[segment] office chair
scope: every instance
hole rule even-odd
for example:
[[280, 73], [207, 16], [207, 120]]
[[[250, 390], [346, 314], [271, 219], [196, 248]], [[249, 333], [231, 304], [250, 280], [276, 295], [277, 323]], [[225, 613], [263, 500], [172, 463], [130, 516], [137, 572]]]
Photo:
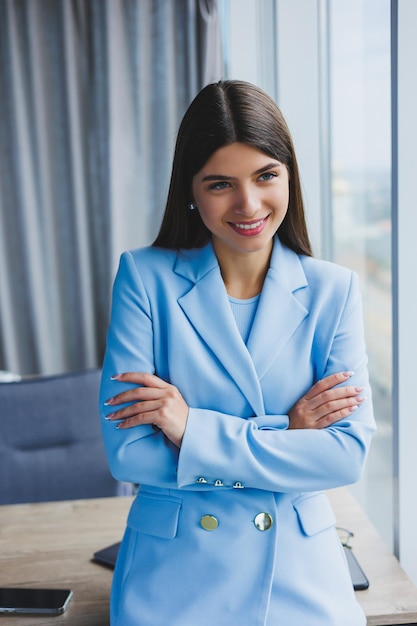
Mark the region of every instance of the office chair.
[[98, 398], [101, 370], [95, 369], [52, 376], [23, 379], [19, 382], [0, 383], [0, 504], [21, 503], [111, 496], [123, 494], [123, 488], [110, 474], [104, 450], [98, 408]]

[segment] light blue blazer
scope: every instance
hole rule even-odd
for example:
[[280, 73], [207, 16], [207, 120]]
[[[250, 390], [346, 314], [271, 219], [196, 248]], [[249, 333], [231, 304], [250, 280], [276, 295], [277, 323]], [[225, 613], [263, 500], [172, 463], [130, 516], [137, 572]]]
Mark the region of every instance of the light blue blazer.
[[[354, 595], [345, 558], [335, 530], [335, 519], [324, 490], [355, 482], [360, 478], [375, 425], [368, 379], [360, 294], [355, 273], [333, 264], [293, 253], [276, 238], [270, 265], [247, 346], [238, 332], [212, 246], [179, 252], [154, 248], [140, 249], [123, 254], [114, 287], [111, 321], [104, 364], [100, 402], [104, 440], [111, 471], [117, 479], [141, 484], [127, 520], [127, 526], [114, 575], [111, 602], [111, 626], [364, 626], [366, 621]], [[121, 431], [103, 417], [112, 410], [103, 402], [127, 387], [109, 378], [125, 371], [148, 371], [177, 386], [191, 408], [181, 451], [148, 424]], [[329, 374], [346, 370], [356, 372], [348, 383], [365, 387], [367, 399], [350, 417], [322, 430], [288, 430], [288, 410], [315, 382]]]

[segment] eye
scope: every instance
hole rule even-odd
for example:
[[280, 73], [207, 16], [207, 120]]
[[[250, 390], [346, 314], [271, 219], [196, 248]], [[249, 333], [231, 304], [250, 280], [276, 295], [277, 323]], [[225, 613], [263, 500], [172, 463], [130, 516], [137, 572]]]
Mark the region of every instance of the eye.
[[228, 188], [231, 185], [226, 181], [219, 181], [209, 185], [208, 188], [210, 190], [220, 190]]
[[269, 181], [278, 176], [279, 175], [275, 172], [271, 171], [269, 172], [265, 172], [259, 176], [258, 180], [262, 182], [263, 181]]

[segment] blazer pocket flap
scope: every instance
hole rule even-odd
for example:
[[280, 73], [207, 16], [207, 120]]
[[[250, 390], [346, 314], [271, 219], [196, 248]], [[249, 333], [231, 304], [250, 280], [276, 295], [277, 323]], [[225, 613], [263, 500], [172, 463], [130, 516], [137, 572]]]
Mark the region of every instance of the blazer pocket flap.
[[137, 497], [131, 508], [127, 522], [128, 527], [139, 532], [167, 539], [176, 537], [177, 532], [178, 522], [181, 505], [181, 501], [177, 500], [172, 500], [142, 495]]
[[296, 512], [300, 526], [305, 535], [311, 536], [336, 525], [336, 521], [335, 516], [328, 500], [324, 493], [318, 493], [307, 496], [303, 495], [293, 501], [293, 505]]

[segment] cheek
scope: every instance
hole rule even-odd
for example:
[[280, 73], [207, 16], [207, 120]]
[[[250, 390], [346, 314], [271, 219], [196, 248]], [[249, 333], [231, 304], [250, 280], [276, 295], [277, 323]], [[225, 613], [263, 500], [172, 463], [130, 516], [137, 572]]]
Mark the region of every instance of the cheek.
[[217, 198], [210, 198], [202, 194], [196, 194], [195, 199], [200, 215], [200, 216], [204, 223], [213, 222], [217, 221], [223, 214], [224, 210], [221, 201]]
[[282, 187], [282, 188], [275, 190], [274, 194], [265, 199], [267, 203], [275, 207], [275, 211], [280, 214], [286, 211], [288, 207], [289, 203], [289, 192], [288, 188]]
[[210, 204], [207, 200], [204, 193], [200, 190], [193, 187], [192, 192], [193, 190], [193, 198], [194, 202], [198, 208], [201, 218], [204, 219], [204, 217], [207, 213], [210, 208]]
[[287, 211], [289, 204], [290, 197], [289, 193], [289, 189], [288, 191], [287, 189], [284, 195], [284, 199], [283, 203], [285, 206], [285, 211]]
[[286, 186], [282, 188], [279, 199], [279, 203], [281, 208], [286, 211], [288, 207], [289, 203], [289, 188], [290, 187]]

